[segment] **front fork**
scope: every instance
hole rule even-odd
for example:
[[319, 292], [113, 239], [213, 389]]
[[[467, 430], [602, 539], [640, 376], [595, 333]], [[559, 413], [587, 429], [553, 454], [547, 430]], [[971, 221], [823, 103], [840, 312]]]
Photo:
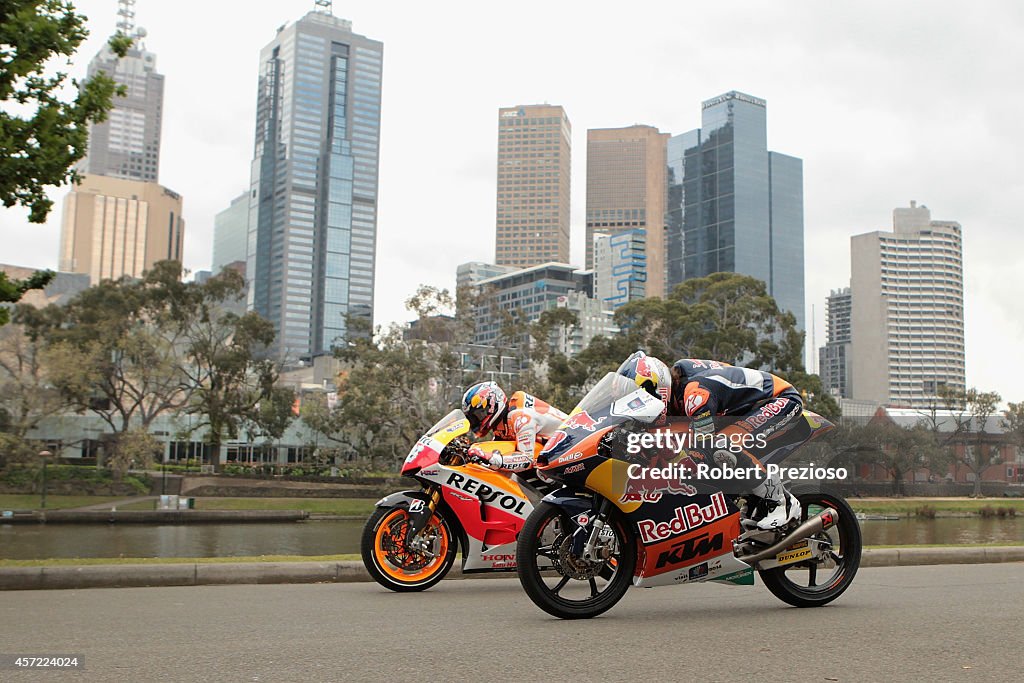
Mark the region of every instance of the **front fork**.
[[410, 518], [410, 523], [406, 532], [405, 545], [418, 551], [429, 553], [429, 550], [419, 535], [426, 526], [429, 520], [434, 514], [441, 499], [441, 490], [435, 486], [429, 493], [429, 498], [425, 500], [418, 498], [412, 500], [407, 511]]
[[[598, 556], [600, 554], [604, 555], [609, 538], [607, 521], [605, 521], [611, 502], [606, 498], [602, 497], [592, 521], [590, 531], [587, 535], [580, 554], [585, 561], [602, 561], [608, 557]], [[586, 531], [584, 526], [581, 531]]]

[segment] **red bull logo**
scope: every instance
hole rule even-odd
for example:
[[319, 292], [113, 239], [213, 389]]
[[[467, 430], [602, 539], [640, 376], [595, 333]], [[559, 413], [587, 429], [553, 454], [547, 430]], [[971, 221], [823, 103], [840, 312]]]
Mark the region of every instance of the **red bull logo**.
[[587, 411], [581, 411], [568, 418], [563, 425], [562, 429], [581, 428], [593, 433], [599, 424], [604, 421], [605, 417], [601, 417], [596, 420], [591, 417]]
[[690, 496], [697, 495], [697, 490], [694, 486], [679, 479], [662, 479], [651, 476], [647, 470], [642, 469], [643, 476], [628, 479], [623, 494], [620, 498], [620, 502], [658, 502], [664, 495], [678, 494]]

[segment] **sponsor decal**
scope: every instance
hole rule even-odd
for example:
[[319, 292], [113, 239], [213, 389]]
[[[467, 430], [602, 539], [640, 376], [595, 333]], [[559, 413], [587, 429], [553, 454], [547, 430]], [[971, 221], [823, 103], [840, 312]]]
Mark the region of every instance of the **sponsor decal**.
[[661, 491], [652, 491], [644, 490], [639, 492], [626, 492], [620, 497], [619, 502], [659, 502], [663, 495]]
[[475, 500], [471, 497], [457, 492], [452, 492], [452, 495], [459, 500], [464, 501], [470, 501]]
[[659, 555], [656, 565], [657, 570], [668, 565], [682, 564], [700, 557], [708, 555], [715, 551], [722, 551], [725, 533], [721, 532], [712, 537], [706, 532], [699, 535], [688, 538], [673, 545], [671, 549], [663, 552]]
[[697, 412], [700, 408], [706, 404], [710, 397], [709, 390], [694, 385], [693, 389], [687, 388], [684, 399], [684, 410], [687, 415], [692, 415]]
[[590, 522], [590, 518], [589, 513], [581, 513], [574, 518], [576, 522], [580, 527], [584, 527], [588, 526]]
[[691, 581], [700, 579], [708, 576], [709, 571], [707, 561], [688, 569], [687, 579]]
[[424, 509], [425, 505], [423, 500], [419, 499], [413, 499], [410, 503], [408, 508], [410, 513], [416, 513], [420, 512]]
[[569, 417], [563, 425], [561, 429], [581, 428], [593, 433], [599, 424], [604, 421], [605, 417], [594, 420], [587, 411], [582, 411]]
[[706, 506], [701, 506], [697, 503], [693, 503], [680, 507], [676, 507], [672, 519], [662, 522], [648, 519], [639, 521], [638, 525], [643, 543], [650, 544], [658, 542], [704, 525], [728, 515], [728, 511], [723, 492], [718, 492], [712, 495], [710, 503]]
[[513, 430], [518, 433], [521, 430], [527, 425], [530, 419], [529, 416], [523, 415], [519, 415], [515, 420], [513, 426]]
[[464, 426], [461, 420], [445, 429], [445, 433], [455, 433], [463, 430]]
[[624, 494], [620, 498], [620, 502], [658, 502], [665, 493], [672, 493], [693, 496], [697, 495], [698, 491], [692, 484], [684, 483], [678, 479], [657, 479], [649, 475], [649, 470], [644, 470], [644, 476], [628, 479]]
[[523, 407], [526, 408], [530, 408], [534, 407], [535, 403], [535, 397], [526, 393], [524, 396]]
[[446, 485], [474, 495], [481, 501], [485, 503], [493, 503], [504, 509], [521, 516], [526, 502], [514, 496], [492, 488], [488, 485], [459, 473], [454, 472], [449, 475]]
[[483, 554], [481, 557], [482, 561], [489, 562], [515, 562], [516, 558], [516, 554]]
[[440, 471], [436, 469], [427, 469], [425, 470], [421, 470], [420, 473], [423, 476], [436, 476]]
[[824, 528], [828, 528], [835, 523], [834, 516], [831, 510], [827, 510], [821, 514], [821, 517]]
[[644, 407], [644, 402], [642, 398], [636, 397], [628, 402], [626, 406], [628, 410], [638, 410]]
[[562, 430], [558, 430], [545, 442], [544, 451], [549, 451], [553, 450], [568, 436], [566, 432]]
[[800, 561], [811, 558], [812, 552], [807, 541], [805, 540], [787, 548], [787, 549], [776, 556], [776, 560], [781, 564], [785, 564]]
[[578, 463], [565, 468], [563, 474], [570, 474], [578, 472], [584, 470], [584, 463]]
[[574, 453], [562, 455], [558, 460], [559, 465], [577, 460], [583, 457], [583, 452], [574, 452]]

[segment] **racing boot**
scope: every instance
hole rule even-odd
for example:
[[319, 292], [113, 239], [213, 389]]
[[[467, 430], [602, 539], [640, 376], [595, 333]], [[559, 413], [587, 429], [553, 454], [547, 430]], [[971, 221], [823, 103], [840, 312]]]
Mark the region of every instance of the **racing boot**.
[[761, 530], [769, 530], [781, 528], [787, 525], [790, 521], [800, 519], [801, 505], [795, 496], [785, 490], [780, 481], [774, 477], [768, 477], [751, 492], [764, 500], [760, 508], [768, 511], [757, 522], [756, 527]]

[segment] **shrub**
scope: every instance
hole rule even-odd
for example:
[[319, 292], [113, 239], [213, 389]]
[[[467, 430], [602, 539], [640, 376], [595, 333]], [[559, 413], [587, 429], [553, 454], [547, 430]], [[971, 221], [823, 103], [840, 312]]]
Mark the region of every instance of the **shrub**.
[[936, 516], [936, 509], [929, 505], [925, 505], [920, 507], [916, 511], [916, 515], [919, 517], [929, 519], [934, 519]]

